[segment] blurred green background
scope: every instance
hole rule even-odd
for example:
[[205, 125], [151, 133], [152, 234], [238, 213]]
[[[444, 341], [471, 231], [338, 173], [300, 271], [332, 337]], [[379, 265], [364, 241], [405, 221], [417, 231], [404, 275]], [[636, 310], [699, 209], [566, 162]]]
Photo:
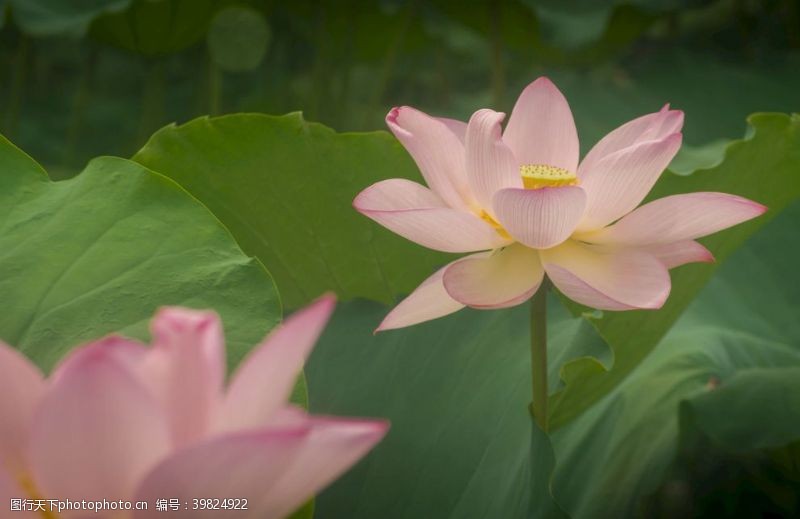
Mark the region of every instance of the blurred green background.
[[383, 116], [392, 105], [409, 104], [437, 114], [466, 119], [478, 107], [491, 106], [508, 112], [522, 87], [539, 75], [550, 75], [569, 98], [576, 117], [584, 151], [610, 129], [636, 115], [657, 109], [667, 102], [687, 112], [685, 135], [688, 146], [743, 135], [745, 115], [757, 111], [793, 111], [800, 103], [800, 2], [792, 0], [639, 0], [625, 1], [491, 0], [487, 1], [417, 0], [358, 1], [354, 0], [244, 1], [220, 0], [0, 0], [3, 21], [0, 36], [2, 132], [47, 167], [54, 179], [73, 175], [96, 155], [131, 156], [156, 129], [171, 122], [181, 123], [201, 115], [253, 111], [277, 114], [301, 110], [308, 120], [323, 122], [338, 131], [384, 129]]

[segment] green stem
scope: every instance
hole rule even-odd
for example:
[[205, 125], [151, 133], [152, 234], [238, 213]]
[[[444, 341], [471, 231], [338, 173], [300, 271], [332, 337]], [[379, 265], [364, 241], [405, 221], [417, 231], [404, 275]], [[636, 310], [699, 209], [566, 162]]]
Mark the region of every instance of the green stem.
[[530, 326], [531, 330], [531, 358], [532, 380], [532, 393], [533, 401], [531, 405], [531, 412], [541, 430], [547, 433], [548, 427], [548, 412], [547, 408], [548, 398], [547, 344], [546, 313], [547, 287], [545, 281], [531, 300]]

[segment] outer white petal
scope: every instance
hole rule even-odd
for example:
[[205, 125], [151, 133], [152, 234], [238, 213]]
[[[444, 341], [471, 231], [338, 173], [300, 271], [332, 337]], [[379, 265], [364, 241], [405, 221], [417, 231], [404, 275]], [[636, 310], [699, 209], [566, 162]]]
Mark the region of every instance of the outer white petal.
[[607, 310], [655, 309], [662, 307], [669, 294], [671, 285], [667, 269], [656, 257], [651, 254], [636, 249], [593, 246], [569, 240], [555, 248], [541, 251], [541, 258], [547, 275], [566, 296], [580, 303], [595, 308]]
[[362, 191], [353, 202], [354, 207], [360, 212], [392, 231], [414, 242], [429, 248], [446, 252], [469, 252], [496, 248], [511, 242], [508, 238], [503, 237], [488, 223], [470, 212], [449, 208], [435, 193], [411, 181], [400, 179], [393, 179], [377, 183]]
[[666, 268], [671, 269], [689, 263], [699, 262], [706, 263], [714, 263], [714, 258], [711, 252], [698, 242], [691, 240], [685, 240], [676, 242], [664, 244], [646, 246], [642, 249], [658, 258], [664, 264]]
[[594, 243], [636, 245], [662, 244], [694, 239], [711, 234], [751, 219], [762, 214], [767, 210], [765, 206], [741, 197], [722, 193], [706, 192], [698, 192], [669, 196], [649, 203], [632, 212], [613, 225], [592, 233], [581, 234], [580, 239]]
[[537, 251], [518, 244], [514, 244], [503, 249], [489, 253], [469, 256], [455, 262], [446, 268], [443, 279], [444, 286], [450, 296], [461, 303], [476, 308], [503, 308], [517, 305], [525, 301], [533, 295], [540, 286], [544, 274]]
[[408, 296], [395, 307], [384, 319], [375, 332], [405, 327], [441, 317], [455, 312], [463, 308], [463, 304], [456, 301], [445, 290], [442, 280], [447, 265], [428, 278]]

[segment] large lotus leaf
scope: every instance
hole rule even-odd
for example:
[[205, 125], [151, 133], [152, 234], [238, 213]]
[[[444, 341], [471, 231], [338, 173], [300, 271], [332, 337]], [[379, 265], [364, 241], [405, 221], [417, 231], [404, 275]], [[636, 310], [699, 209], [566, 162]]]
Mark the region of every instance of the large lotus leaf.
[[[373, 328], [387, 308], [371, 302], [359, 300], [341, 304], [307, 366], [311, 409], [316, 412], [387, 416], [392, 422], [391, 432], [370, 458], [317, 499], [317, 513], [319, 518], [483, 518], [488, 517], [527, 518], [530, 502], [538, 506], [549, 497], [549, 471], [531, 473], [530, 455], [539, 468], [555, 462], [548, 438], [532, 426], [528, 408], [531, 396], [527, 306], [500, 311], [465, 310], [447, 317], [402, 330], [371, 335]], [[608, 350], [591, 325], [582, 319], [573, 318], [553, 294], [548, 299], [548, 326], [551, 356], [550, 377], [553, 389], [558, 386], [558, 366], [569, 359], [588, 354], [607, 359]]]
[[359, 191], [376, 181], [395, 176], [420, 180], [419, 174], [408, 155], [393, 137], [384, 132], [358, 133], [337, 133], [321, 125], [304, 121], [300, 113], [278, 116], [242, 114], [212, 118], [200, 118], [181, 126], [169, 126], [157, 132], [133, 159], [174, 179], [214, 212], [232, 233], [246, 252], [262, 260], [274, 277], [287, 308], [299, 307], [325, 290], [335, 290], [341, 298], [364, 297], [388, 303], [400, 294], [409, 292], [445, 258], [382, 229], [352, 209], [352, 201]]
[[[800, 214], [800, 203], [796, 203], [734, 255], [655, 350], [624, 381], [589, 410], [551, 435], [556, 461], [551, 487], [557, 502], [574, 517], [629, 517], [642, 510], [642, 498], [656, 490], [678, 455], [681, 410], [683, 405], [683, 418], [719, 446], [732, 451], [747, 452], [784, 447], [800, 441], [800, 326], [800, 274], [795, 267], [800, 261], [800, 245], [796, 240], [796, 227]], [[703, 489], [693, 489], [688, 495], [697, 494]]]
[[[526, 308], [486, 312], [468, 310], [408, 329], [369, 336], [369, 332], [384, 310], [375, 304], [359, 301], [342, 305], [307, 366], [312, 411], [336, 413], [380, 414], [393, 420], [390, 434], [371, 456], [318, 499], [318, 517], [386, 518], [559, 517], [561, 508], [577, 517], [628, 517], [636, 511], [641, 500], [659, 488], [678, 452], [680, 402], [696, 407], [698, 420], [714, 437], [740, 442], [743, 449], [771, 447], [796, 436], [800, 410], [793, 395], [775, 403], [766, 401], [781, 388], [797, 387], [783, 375], [800, 367], [800, 274], [792, 267], [800, 261], [800, 245], [791, 242], [800, 210], [797, 204], [731, 258], [664, 341], [624, 382], [575, 420], [551, 434], [552, 443], [531, 425], [525, 409], [529, 400], [530, 382]], [[573, 318], [550, 297], [549, 348], [556, 364], [573, 356], [602, 351], [602, 342], [584, 352], [593, 329], [583, 318]], [[741, 387], [755, 376], [759, 386]]]
[[784, 366], [751, 369], [738, 372], [723, 384], [714, 383], [715, 390], [706, 392], [688, 402], [688, 409], [695, 426], [720, 445], [730, 450], [765, 449], [788, 445], [800, 439], [800, 361]]
[[[71, 2], [62, 0], [6, 0], [12, 12], [14, 21], [26, 33], [37, 36], [66, 35], [80, 36], [84, 34], [92, 20], [104, 14], [118, 12], [127, 8], [133, 0], [84, 0]], [[3, 2], [0, 2], [0, 11], [4, 10]], [[0, 22], [2, 22], [2, 13], [0, 13]]]
[[800, 196], [800, 117], [777, 114], [758, 114], [750, 117], [752, 132], [749, 137], [729, 143], [724, 159], [717, 166], [688, 175], [664, 174], [650, 195], [651, 199], [678, 193], [701, 191], [718, 191], [740, 195], [769, 206], [769, 211], [763, 216], [701, 240], [715, 255], [716, 264], [693, 264], [672, 271], [672, 291], [665, 306], [657, 311], [606, 312], [599, 318], [572, 304], [576, 314], [583, 312], [615, 352], [613, 366], [610, 371], [592, 358], [578, 359], [565, 365], [562, 374], [567, 387], [554, 397], [552, 424], [556, 428], [579, 414], [615, 386], [642, 361], [666, 333], [711, 277], [719, 264], [758, 229], [778, 214], [791, 202]]
[[643, 510], [669, 509], [685, 516], [689, 511], [696, 517], [718, 517], [722, 515], [742, 517], [796, 517], [800, 515], [800, 363], [783, 367], [753, 368], [737, 372], [723, 384], [715, 384], [715, 388], [683, 403], [680, 416], [681, 436], [679, 455], [664, 483], [643, 505]]
[[227, 3], [226, 0], [134, 0], [126, 10], [97, 18], [91, 25], [90, 35], [99, 41], [146, 56], [155, 56], [178, 52], [196, 43], [204, 38], [214, 14]]
[[[375, 303], [359, 300], [341, 304], [306, 367], [311, 407], [313, 412], [387, 416], [393, 424], [388, 436], [367, 459], [317, 499], [317, 517], [324, 519], [346, 517], [351, 519], [431, 517], [461, 519], [496, 517], [508, 519], [527, 517], [532, 485], [537, 485], [540, 498], [548, 498], [547, 480], [530, 481], [530, 457], [537, 463], [548, 464], [547, 439], [532, 435], [528, 406], [531, 392], [527, 313], [525, 306], [502, 311], [467, 310], [405, 330], [374, 335], [370, 333], [387, 309]], [[567, 356], [576, 335], [588, 332], [581, 320], [572, 318], [553, 296], [550, 326], [553, 349]]]
[[258, 260], [245, 256], [218, 219], [171, 180], [126, 159], [104, 157], [93, 160], [80, 175], [68, 180], [53, 183], [38, 164], [5, 139], [0, 139], [0, 290], [6, 303], [0, 315], [0, 337], [48, 370], [68, 349], [80, 343], [116, 331], [139, 338], [147, 337], [147, 324], [156, 309], [163, 305], [181, 305], [198, 308], [213, 308], [221, 314], [225, 327], [230, 365], [242, 357], [280, 318], [280, 301], [269, 275]]

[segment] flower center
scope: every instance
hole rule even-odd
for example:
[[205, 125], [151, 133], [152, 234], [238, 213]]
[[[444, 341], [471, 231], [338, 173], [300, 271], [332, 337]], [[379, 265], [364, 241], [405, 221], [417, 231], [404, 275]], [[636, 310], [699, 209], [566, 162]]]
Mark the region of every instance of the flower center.
[[565, 169], [543, 164], [524, 164], [520, 166], [520, 172], [525, 189], [538, 189], [546, 187], [556, 187], [577, 185], [578, 181], [575, 174]]
[[504, 238], [511, 239], [510, 234], [490, 215], [486, 211], [482, 210], [480, 214], [481, 218], [488, 223]]

